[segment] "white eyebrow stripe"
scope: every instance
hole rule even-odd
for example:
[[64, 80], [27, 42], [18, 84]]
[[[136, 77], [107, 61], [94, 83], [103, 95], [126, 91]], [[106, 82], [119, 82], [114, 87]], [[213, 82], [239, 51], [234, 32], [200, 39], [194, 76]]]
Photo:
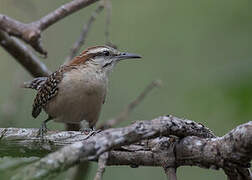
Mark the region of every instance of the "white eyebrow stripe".
[[109, 49], [107, 48], [103, 47], [105, 48], [97, 48], [88, 50], [87, 54], [95, 54], [99, 52], [102, 52]]

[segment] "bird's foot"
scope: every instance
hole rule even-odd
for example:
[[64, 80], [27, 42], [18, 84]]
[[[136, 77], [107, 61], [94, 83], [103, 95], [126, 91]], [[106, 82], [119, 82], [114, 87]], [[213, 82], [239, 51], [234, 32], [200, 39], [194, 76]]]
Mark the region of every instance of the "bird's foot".
[[85, 138], [90, 138], [88, 137], [93, 136], [101, 131], [100, 129], [98, 130], [97, 130], [93, 127], [91, 128], [85, 128], [81, 129], [81, 132], [85, 134], [87, 137]]
[[81, 128], [80, 130], [83, 134], [88, 135], [91, 133], [92, 133], [93, 129], [91, 128]]
[[46, 134], [47, 130], [48, 130], [45, 122], [44, 121], [39, 129], [37, 136], [38, 137], [40, 137], [43, 141], [44, 139], [44, 135]]

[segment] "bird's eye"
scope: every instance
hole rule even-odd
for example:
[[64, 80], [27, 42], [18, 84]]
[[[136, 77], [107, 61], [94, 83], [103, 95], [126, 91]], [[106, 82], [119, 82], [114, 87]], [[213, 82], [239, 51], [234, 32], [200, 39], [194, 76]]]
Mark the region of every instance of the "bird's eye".
[[109, 51], [104, 51], [104, 55], [107, 56], [111, 55], [110, 54]]

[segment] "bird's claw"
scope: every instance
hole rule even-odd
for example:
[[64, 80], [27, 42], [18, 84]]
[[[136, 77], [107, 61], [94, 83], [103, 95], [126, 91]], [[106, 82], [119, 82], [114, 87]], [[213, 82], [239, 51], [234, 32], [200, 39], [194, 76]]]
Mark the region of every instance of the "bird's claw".
[[81, 129], [81, 132], [85, 134], [87, 136], [86, 139], [90, 137], [91, 136], [93, 136], [98, 133], [102, 131], [100, 129], [96, 130], [93, 128], [83, 128], [85, 129]]
[[41, 127], [40, 127], [38, 132], [37, 137], [39, 137], [43, 140], [44, 139], [44, 135], [46, 134], [48, 129], [47, 128], [46, 123], [42, 123]]

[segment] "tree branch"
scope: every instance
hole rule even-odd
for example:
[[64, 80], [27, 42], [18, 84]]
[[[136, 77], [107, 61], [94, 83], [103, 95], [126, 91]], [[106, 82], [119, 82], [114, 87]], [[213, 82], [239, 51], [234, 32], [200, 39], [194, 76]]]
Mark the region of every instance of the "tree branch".
[[41, 31], [43, 31], [55, 23], [67, 16], [89, 5], [98, 1], [99, 0], [74, 0], [61, 6], [52, 12], [51, 12], [37, 21], [27, 24], [20, 22], [9, 17], [5, 15], [0, 14], [0, 30], [2, 30], [6, 32], [10, 35], [16, 36], [17, 37], [23, 40], [29, 44], [38, 52], [44, 55], [47, 55], [47, 52], [43, 47], [41, 43]]
[[[59, 139], [62, 139], [63, 144], [72, 140], [73, 144], [65, 147], [26, 167], [24, 169], [21, 174], [15, 175], [20, 178], [23, 172], [26, 178], [31, 176], [35, 173], [41, 174], [40, 178], [45, 177], [54, 172], [66, 169], [79, 162], [80, 158], [86, 161], [89, 156], [93, 157], [97, 154], [102, 153], [104, 148], [107, 150], [114, 149], [109, 154], [107, 165], [129, 165], [134, 167], [141, 166], [164, 166], [164, 159], [166, 159], [165, 164], [166, 167], [174, 167], [174, 159], [167, 156], [173, 148], [176, 155], [175, 163], [177, 167], [186, 165], [217, 169], [222, 168], [225, 170], [233, 170], [233, 175], [231, 179], [238, 179], [236, 173], [240, 168], [242, 171], [242, 179], [251, 179], [251, 175], [248, 168], [252, 155], [251, 146], [252, 148], [252, 122], [247, 123], [239, 126], [224, 136], [216, 139], [205, 127], [201, 131], [195, 130], [194, 134], [202, 137], [191, 136], [184, 137], [186, 134], [190, 135], [192, 127], [185, 129], [184, 124], [181, 119], [174, 120], [166, 117], [161, 117], [148, 122], [144, 125], [139, 125], [146, 122], [138, 122], [130, 126], [123, 128], [112, 129], [104, 131], [81, 142], [75, 142], [87, 137], [79, 132], [60, 132], [61, 134], [54, 134], [51, 132], [47, 135], [45, 144], [36, 144], [49, 151], [54, 151], [54, 142], [61, 142]], [[0, 147], [10, 146], [9, 150], [15, 148], [15, 141], [24, 147], [16, 150], [24, 154], [26, 153], [27, 144], [23, 143], [25, 140], [18, 142], [14, 139], [22, 139], [22, 136], [18, 138], [17, 134], [10, 135], [13, 131], [19, 134], [28, 135], [38, 132], [36, 129], [11, 129], [1, 129], [1, 143]], [[158, 134], [161, 133], [165, 136], [169, 134], [180, 134], [175, 127], [179, 126], [184, 130], [184, 134], [182, 139], [165, 137], [157, 137], [153, 139], [143, 140], [135, 144], [119, 147], [119, 145], [132, 143], [134, 139], [138, 139], [140, 135], [142, 139], [147, 139], [154, 136], [155, 133], [149, 133], [152, 131], [156, 132], [160, 125], [170, 124], [171, 123], [175, 125], [169, 127], [170, 131], [168, 129], [165, 134], [162, 129]], [[33, 140], [32, 135], [27, 138], [26, 143], [31, 144]], [[159, 124], [152, 130], [147, 127], [151, 124], [154, 125], [155, 122]], [[206, 138], [202, 136], [202, 132], [206, 132], [207, 136], [212, 136], [212, 138]], [[0, 153], [6, 152], [6, 149], [0, 149]], [[195, 123], [196, 130], [201, 125]], [[123, 137], [129, 139], [129, 141], [122, 141]], [[31, 145], [30, 148], [36, 148], [35, 145]], [[165, 123], [161, 121], [171, 121]], [[56, 141], [51, 141], [54, 137]], [[8, 146], [5, 142], [9, 142]], [[140, 126], [144, 127], [139, 129]], [[52, 139], [48, 139], [50, 136]]]
[[102, 180], [102, 177], [105, 171], [105, 169], [109, 155], [109, 152], [106, 152], [104, 153], [99, 156], [98, 163], [98, 167], [96, 175], [94, 179], [95, 180]]
[[[124, 128], [120, 128], [112, 129], [105, 130], [97, 134], [82, 142], [77, 142], [68, 146], [66, 146], [59, 150], [46, 156], [37, 162], [27, 166], [21, 171], [13, 177], [15, 180], [15, 177], [19, 179], [25, 178], [27, 179], [35, 177], [35, 173], [37, 178], [44, 178], [50, 175], [60, 171], [65, 170], [80, 162], [80, 159], [84, 160], [88, 160], [95, 159], [100, 155], [105, 152], [114, 148], [133, 143], [143, 139], [153, 138], [159, 136], [164, 135], [174, 134], [178, 136], [182, 137], [186, 135], [197, 135], [201, 137], [214, 137], [210, 130], [203, 126], [192, 121], [179, 119], [175, 117], [169, 116], [170, 117], [164, 116], [157, 118], [150, 121], [140, 121], [133, 124], [129, 126]], [[6, 134], [12, 135], [8, 131], [8, 129], [2, 129], [1, 131], [2, 137], [0, 142], [5, 144], [0, 146], [1, 147], [9, 147], [13, 145], [12, 143], [7, 143], [9, 142], [5, 140], [12, 137]], [[53, 144], [52, 140], [46, 137], [48, 144]], [[27, 145], [27, 141], [22, 140], [26, 146], [24, 147], [32, 147]], [[29, 149], [18, 147], [24, 152]], [[49, 148], [45, 143], [42, 147], [49, 149]], [[21, 132], [19, 130], [19, 133], [27, 134], [27, 131]], [[34, 142], [34, 139], [30, 137], [29, 140]], [[34, 131], [37, 133], [37, 130]], [[38, 143], [35, 145], [38, 146]]]
[[70, 15], [75, 12], [92, 4], [98, 1], [99, 0], [74, 0], [61, 6], [52, 12], [48, 14], [36, 22], [37, 25], [38, 23], [39, 29], [44, 30], [48, 28], [48, 27], [62, 19], [67, 16]]
[[[80, 131], [65, 131], [61, 132], [57, 131], [50, 131], [43, 137], [47, 140], [42, 142], [40, 137], [37, 137], [38, 129], [30, 129], [8, 128], [0, 128], [0, 157], [5, 156], [14, 156], [12, 155], [21, 156], [42, 156], [46, 153], [54, 151], [64, 146], [69, 145], [73, 143], [82, 141], [86, 144], [93, 140], [96, 143], [101, 142], [100, 146], [104, 147], [104, 143], [108, 143], [109, 147], [114, 147], [113, 143], [112, 145], [113, 140], [116, 140], [115, 145], [121, 146], [117, 142], [118, 138], [123, 145], [126, 141], [128, 144], [133, 143], [141, 139], [149, 138], [157, 136], [175, 135], [179, 137], [189, 136], [210, 137], [215, 137], [211, 131], [206, 127], [200, 124], [194, 122], [190, 120], [185, 120], [175, 117], [171, 116], [162, 116], [157, 118], [150, 121], [139, 121], [127, 127], [122, 128], [108, 129], [101, 132], [93, 136], [86, 140], [87, 136]], [[96, 155], [99, 155], [107, 150], [101, 148]], [[96, 138], [100, 138], [97, 142], [96, 142]], [[22, 151], [18, 150], [22, 149]]]
[[[164, 169], [169, 179], [176, 179], [176, 168], [180, 166], [191, 165], [198, 166], [206, 168], [223, 169], [230, 180], [252, 180], [251, 173], [248, 168], [252, 157], [252, 143], [251, 139], [252, 135], [252, 122], [241, 125], [222, 137], [217, 137], [207, 128], [202, 125], [189, 120], [184, 120], [170, 116], [163, 116], [150, 121], [141, 121], [125, 128], [109, 129], [90, 137], [86, 136], [80, 132], [50, 132], [45, 136], [46, 141], [41, 142], [41, 138], [37, 138], [37, 129], [0, 128], [0, 156], [41, 156], [48, 155], [40, 160], [29, 165], [16, 174], [12, 179], [31, 179], [47, 177], [53, 173], [57, 173], [83, 161], [98, 161], [99, 166], [97, 172], [96, 179], [101, 179], [105, 169], [105, 165], [129, 165], [133, 167], [141, 166], [162, 166]], [[74, 0], [60, 7], [47, 15], [36, 21], [28, 24], [23, 23], [4, 15], [0, 14], [0, 45], [8, 52], [35, 77], [43, 76], [47, 76], [51, 73], [42, 62], [21, 42], [9, 36], [12, 35], [21, 39], [32, 46], [36, 51], [46, 56], [47, 52], [43, 47], [41, 41], [41, 32], [65, 17], [99, 0]], [[129, 113], [143, 98], [149, 92], [148, 88], [134, 101], [115, 119], [109, 121], [108, 126], [112, 126], [127, 118]], [[87, 25], [83, 30], [81, 38], [76, 43], [74, 48], [72, 54], [76, 53], [80, 47], [84, 42], [89, 29], [97, 14], [103, 9], [103, 5], [98, 7], [90, 18]], [[107, 16], [105, 31], [105, 36], [107, 44], [111, 44], [109, 38], [109, 30], [111, 7], [110, 1], [106, 0]], [[174, 135], [181, 138], [167, 137], [171, 135]]]
[[33, 76], [36, 77], [40, 77], [47, 76], [51, 73], [47, 68], [44, 63], [39, 60], [36, 55], [35, 55], [21, 42], [11, 37], [6, 33], [0, 30], [0, 45], [10, 54]]
[[[174, 150], [176, 155], [176, 166], [189, 165], [194, 165], [207, 168], [221, 168], [228, 169], [247, 168], [252, 157], [252, 153], [251, 149], [252, 145], [252, 122], [239, 126], [226, 135], [220, 138], [216, 138], [210, 130], [202, 125], [189, 120], [185, 120], [170, 116], [164, 116], [148, 121], [140, 121], [124, 128], [118, 128], [105, 130], [87, 139], [81, 132], [59, 132], [54, 135], [51, 131], [45, 138], [48, 140], [39, 145], [39, 140], [33, 136], [37, 133], [37, 129], [0, 129], [1, 134], [0, 147], [4, 148], [8, 147], [10, 150], [0, 149], [1, 156], [8, 151], [11, 155], [10, 149], [15, 149], [19, 148], [17, 153], [24, 155], [29, 151], [33, 151], [38, 148], [40, 148], [45, 151], [53, 151], [66, 143], [75, 142], [73, 144], [66, 146], [59, 150], [26, 167], [18, 174], [14, 177], [34, 177], [34, 173], [40, 174], [38, 178], [46, 177], [50, 174], [64, 170], [80, 162], [80, 158], [84, 161], [89, 160], [95, 160], [104, 152], [110, 151], [107, 165], [130, 165], [137, 166], [141, 165], [154, 166], [164, 166], [163, 159], [166, 159], [166, 167], [172, 167], [174, 164], [174, 160], [170, 160], [163, 155], [170, 151], [171, 146]], [[169, 135], [175, 135], [183, 139], [176, 138], [174, 141], [167, 137]], [[249, 171], [247, 179], [251, 178]], [[137, 142], [135, 145], [126, 146]], [[34, 143], [37, 143], [36, 148]], [[28, 136], [30, 138], [23, 138]], [[20, 141], [14, 140], [19, 139]]]

